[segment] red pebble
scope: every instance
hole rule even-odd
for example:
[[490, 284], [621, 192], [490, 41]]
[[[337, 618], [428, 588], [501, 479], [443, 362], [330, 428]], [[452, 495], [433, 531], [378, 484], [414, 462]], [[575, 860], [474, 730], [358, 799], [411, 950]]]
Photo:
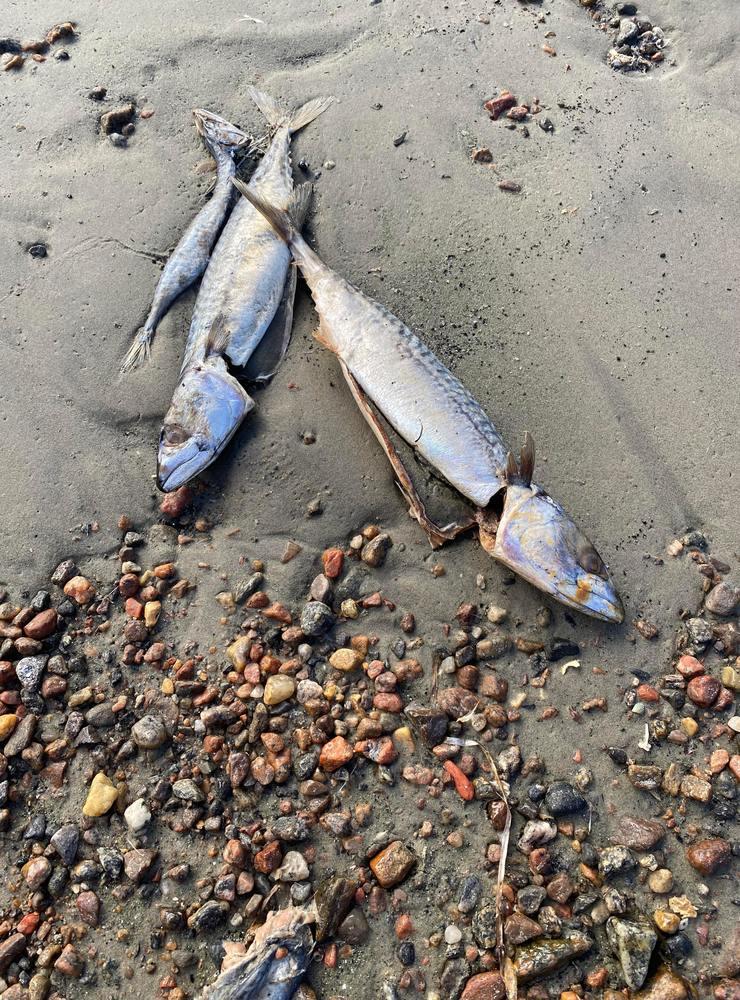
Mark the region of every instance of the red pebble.
[[457, 792], [464, 801], [472, 801], [475, 795], [474, 788], [471, 781], [453, 761], [445, 761], [443, 765], [444, 770], [449, 774], [454, 782]]

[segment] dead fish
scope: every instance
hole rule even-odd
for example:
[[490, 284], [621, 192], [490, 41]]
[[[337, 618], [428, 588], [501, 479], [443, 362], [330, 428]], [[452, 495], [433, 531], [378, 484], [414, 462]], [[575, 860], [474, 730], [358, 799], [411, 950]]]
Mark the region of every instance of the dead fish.
[[[257, 931], [244, 959], [231, 966], [219, 975], [215, 982], [204, 990], [201, 1000], [290, 1000], [303, 978], [309, 963], [314, 944], [309, 925], [316, 917], [311, 909], [289, 907], [269, 914], [267, 920]], [[281, 957], [276, 956], [279, 948]]]
[[[254, 403], [228, 369], [226, 359], [234, 366], [245, 367], [255, 357], [245, 374], [251, 380], [262, 381], [271, 377], [287, 349], [291, 332], [296, 276], [286, 245], [246, 199], [241, 198], [233, 208], [205, 271], [194, 310], [179, 382], [163, 424], [158, 453], [158, 486], [166, 492], [174, 490], [204, 470], [221, 453]], [[301, 226], [311, 190], [307, 184], [294, 190], [290, 159], [290, 136], [324, 112], [332, 99], [313, 99], [292, 113], [280, 107], [272, 97], [251, 88], [250, 95], [275, 131], [270, 145], [248, 184], [250, 189], [290, 211], [295, 225]]]
[[258, 193], [236, 181], [237, 187], [267, 218], [287, 243], [310, 288], [320, 320], [317, 340], [337, 355], [358, 404], [384, 448], [413, 513], [435, 544], [453, 538], [472, 523], [440, 529], [429, 520], [409, 475], [369, 401], [373, 403], [387, 423], [465, 497], [475, 503], [479, 537], [486, 552], [565, 605], [602, 620], [621, 623], [625, 614], [609, 571], [591, 543], [557, 502], [532, 482], [535, 449], [528, 434], [518, 464], [480, 405], [422, 341], [386, 308], [370, 298], [323, 263], [302, 238], [285, 212], [261, 199]]
[[157, 325], [178, 296], [193, 284], [205, 271], [211, 252], [231, 206], [233, 189], [231, 181], [235, 173], [234, 155], [237, 150], [248, 148], [252, 143], [251, 139], [238, 128], [214, 113], [201, 109], [194, 109], [193, 114], [197, 129], [216, 162], [217, 177], [212, 196], [191, 222], [167, 261], [156, 287], [150, 311], [143, 326], [136, 334], [132, 344], [121, 365], [121, 373], [134, 369], [142, 359], [149, 356]]

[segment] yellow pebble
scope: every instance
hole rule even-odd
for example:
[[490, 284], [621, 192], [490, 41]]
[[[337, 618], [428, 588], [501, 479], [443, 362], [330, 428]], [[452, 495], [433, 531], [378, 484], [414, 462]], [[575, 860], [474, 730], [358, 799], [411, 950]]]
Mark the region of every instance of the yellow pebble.
[[329, 660], [330, 665], [336, 669], [347, 672], [357, 668], [362, 664], [362, 656], [355, 650], [347, 648], [342, 648], [335, 651], [331, 656]]
[[0, 740], [5, 740], [12, 734], [17, 722], [17, 716], [14, 714], [8, 714], [0, 716]]
[[82, 811], [84, 816], [93, 817], [99, 817], [108, 812], [117, 800], [119, 793], [119, 789], [103, 772], [99, 772], [93, 779]]
[[156, 625], [159, 619], [162, 606], [160, 601], [150, 601], [145, 603], [144, 612], [144, 620], [147, 627], [152, 628]]
[[653, 918], [656, 925], [661, 931], [667, 934], [673, 934], [678, 930], [680, 922], [680, 918], [677, 914], [662, 910], [655, 910]]
[[174, 684], [171, 678], [167, 677], [163, 679], [161, 687], [162, 693], [166, 695], [172, 695], [175, 689]]
[[699, 727], [695, 720], [689, 717], [685, 717], [681, 719], [681, 727], [689, 737], [693, 737], [697, 732]]
[[295, 682], [292, 677], [286, 674], [276, 674], [268, 677], [265, 684], [263, 700], [266, 705], [277, 705], [293, 696], [295, 689]]

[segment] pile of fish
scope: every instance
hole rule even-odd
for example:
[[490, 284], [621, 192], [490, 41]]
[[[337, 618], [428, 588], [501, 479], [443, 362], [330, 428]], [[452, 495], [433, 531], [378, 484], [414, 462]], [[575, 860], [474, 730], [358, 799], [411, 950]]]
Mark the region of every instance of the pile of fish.
[[[528, 434], [517, 461], [480, 405], [430, 350], [402, 321], [327, 266], [307, 244], [300, 232], [311, 192], [309, 184], [294, 188], [290, 159], [291, 136], [328, 108], [331, 99], [310, 101], [290, 114], [266, 94], [253, 90], [249, 93], [269, 123], [273, 138], [248, 184], [235, 178], [234, 152], [251, 142], [242, 132], [212, 113], [195, 112], [198, 128], [217, 161], [218, 179], [212, 200], [193, 221], [162, 272], [151, 312], [123, 365], [128, 368], [148, 353], [157, 323], [175, 297], [203, 273], [178, 383], [160, 435], [157, 482], [164, 492], [179, 488], [205, 469], [221, 453], [254, 403], [228, 365], [240, 368], [246, 381], [268, 380], [281, 362], [290, 340], [296, 280], [295, 262], [311, 291], [320, 321], [316, 340], [335, 354], [356, 402], [386, 454], [409, 507], [435, 548], [470, 529], [477, 529], [481, 545], [493, 557], [562, 604], [608, 622], [621, 622], [625, 614], [613, 581], [600, 555], [561, 506], [533, 481], [534, 446]], [[394, 431], [475, 509], [464, 522], [443, 526], [433, 523], [390, 436]], [[232, 207], [233, 186], [243, 195]]]

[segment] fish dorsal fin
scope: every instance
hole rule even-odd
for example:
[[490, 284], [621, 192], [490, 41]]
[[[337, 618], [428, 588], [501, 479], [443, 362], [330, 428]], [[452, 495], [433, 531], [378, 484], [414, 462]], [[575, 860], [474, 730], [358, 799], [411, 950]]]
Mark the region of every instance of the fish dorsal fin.
[[205, 351], [206, 357], [213, 355], [223, 355], [228, 347], [230, 332], [228, 328], [223, 314], [219, 313], [214, 320], [211, 326], [205, 346]]
[[520, 453], [519, 470], [520, 477], [525, 485], [530, 485], [534, 471], [535, 453], [535, 448], [534, 441], [531, 435], [526, 431], [523, 445]]
[[517, 483], [524, 486], [530, 486], [534, 469], [535, 452], [533, 439], [530, 434], [526, 432], [523, 446], [520, 452], [520, 458], [518, 464], [512, 452], [507, 453], [506, 478], [509, 483]]

